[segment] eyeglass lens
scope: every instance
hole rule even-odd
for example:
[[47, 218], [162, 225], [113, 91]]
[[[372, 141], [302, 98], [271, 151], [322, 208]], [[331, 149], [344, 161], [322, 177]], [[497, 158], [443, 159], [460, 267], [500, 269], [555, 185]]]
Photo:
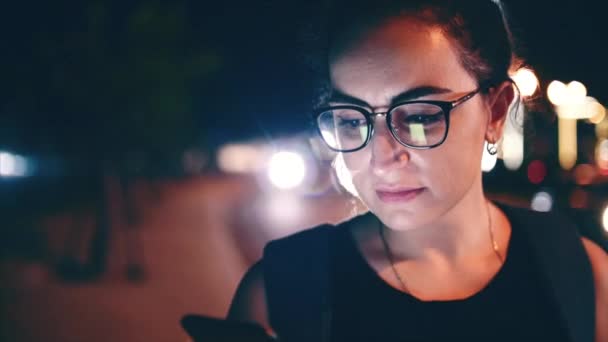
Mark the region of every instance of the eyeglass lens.
[[[445, 136], [447, 129], [446, 115], [440, 106], [428, 103], [408, 103], [394, 108], [390, 113], [390, 128], [395, 138], [403, 144], [415, 147], [428, 147], [440, 143]], [[371, 124], [363, 112], [352, 108], [338, 108], [325, 110], [317, 117], [317, 125], [325, 142], [333, 149], [341, 151], [355, 150], [365, 145], [371, 128]]]

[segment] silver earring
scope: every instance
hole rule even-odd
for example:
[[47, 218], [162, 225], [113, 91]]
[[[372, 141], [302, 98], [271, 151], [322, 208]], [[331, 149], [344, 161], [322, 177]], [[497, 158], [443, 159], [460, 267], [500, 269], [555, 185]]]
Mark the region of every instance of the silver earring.
[[496, 144], [497, 143], [488, 141], [487, 144], [486, 148], [488, 153], [493, 156], [496, 155], [498, 151], [497, 150]]

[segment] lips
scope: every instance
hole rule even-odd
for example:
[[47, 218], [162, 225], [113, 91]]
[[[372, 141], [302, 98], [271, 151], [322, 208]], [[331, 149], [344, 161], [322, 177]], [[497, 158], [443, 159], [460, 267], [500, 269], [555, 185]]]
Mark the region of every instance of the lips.
[[399, 189], [376, 189], [376, 193], [379, 199], [384, 202], [407, 202], [412, 200], [422, 193], [424, 190], [424, 188], [403, 188]]

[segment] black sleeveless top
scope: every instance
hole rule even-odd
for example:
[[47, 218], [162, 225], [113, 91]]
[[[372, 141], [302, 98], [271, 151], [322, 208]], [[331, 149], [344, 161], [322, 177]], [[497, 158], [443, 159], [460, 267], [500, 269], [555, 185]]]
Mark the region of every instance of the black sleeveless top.
[[556, 304], [543, 284], [529, 246], [526, 240], [514, 224], [505, 263], [492, 280], [480, 291], [467, 299], [446, 301], [422, 301], [391, 286], [378, 276], [361, 254], [348, 227], [339, 226], [333, 234], [332, 306], [331, 341], [384, 341], [388, 342], [407, 341], [548, 341], [556, 342], [568, 341], [563, 322], [559, 317]]

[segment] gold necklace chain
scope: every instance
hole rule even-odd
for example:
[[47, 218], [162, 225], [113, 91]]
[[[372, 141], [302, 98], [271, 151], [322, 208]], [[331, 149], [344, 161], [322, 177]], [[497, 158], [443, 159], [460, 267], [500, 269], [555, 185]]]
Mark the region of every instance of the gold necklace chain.
[[[379, 219], [379, 232], [383, 245], [386, 256], [389, 261], [392, 270], [396, 279], [404, 292], [409, 293], [409, 291], [405, 283], [401, 277], [395, 266], [393, 255], [384, 234], [384, 228], [382, 223]], [[488, 216], [488, 224], [490, 237], [493, 250], [500, 262], [504, 264], [504, 258], [500, 252], [499, 246], [495, 239], [494, 234], [492, 220], [489, 205], [489, 201], [486, 201], [487, 212]]]
[[494, 228], [492, 222], [492, 217], [490, 213], [490, 206], [489, 201], [486, 200], [487, 213], [488, 217], [488, 224], [491, 242], [494, 251], [501, 264], [504, 263], [504, 256], [500, 253], [500, 248], [494, 236]]
[[379, 230], [382, 242], [383, 242], [384, 251], [389, 261], [392, 270], [401, 287], [404, 292], [408, 293], [409, 291], [407, 287], [399, 274], [396, 269], [391, 251], [386, 239], [384, 235], [384, 231], [382, 222], [379, 219]]

